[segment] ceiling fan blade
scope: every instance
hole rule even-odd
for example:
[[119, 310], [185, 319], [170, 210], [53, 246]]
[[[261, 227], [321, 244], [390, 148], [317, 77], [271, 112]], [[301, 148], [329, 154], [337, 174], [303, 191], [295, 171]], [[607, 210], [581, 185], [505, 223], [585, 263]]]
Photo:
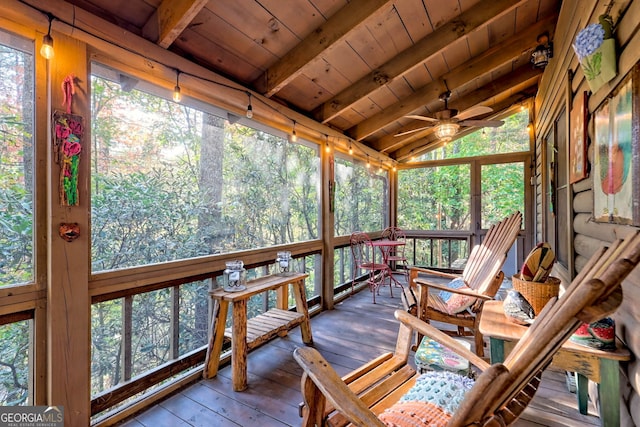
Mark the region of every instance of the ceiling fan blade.
[[505, 121], [495, 120], [463, 120], [465, 121], [458, 122], [458, 124], [466, 126], [487, 127], [499, 127], [503, 125]]
[[426, 126], [428, 127], [421, 127], [419, 128], [406, 131], [395, 134], [394, 137], [404, 136], [410, 134], [430, 128], [430, 126]]
[[462, 120], [484, 114], [488, 114], [494, 110], [491, 108], [486, 106], [478, 105], [461, 112], [457, 116], [453, 117], [459, 120]]
[[437, 119], [426, 116], [416, 115], [407, 115], [403, 117], [419, 120], [431, 122], [437, 122]]

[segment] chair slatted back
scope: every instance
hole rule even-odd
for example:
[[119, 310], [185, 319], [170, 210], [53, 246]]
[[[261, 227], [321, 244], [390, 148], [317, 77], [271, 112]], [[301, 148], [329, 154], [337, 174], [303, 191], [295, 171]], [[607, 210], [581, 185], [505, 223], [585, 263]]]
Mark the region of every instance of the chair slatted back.
[[462, 275], [465, 282], [469, 287], [483, 294], [491, 296], [495, 295], [500, 285], [495, 279], [499, 274], [506, 259], [509, 251], [513, 245], [521, 228], [522, 220], [522, 214], [516, 211], [514, 214], [491, 226], [482, 242], [474, 246]]
[[[385, 239], [396, 241], [406, 242], [406, 234], [404, 230], [395, 226], [391, 226], [384, 229], [381, 235], [382, 238]], [[391, 254], [398, 257], [404, 257], [405, 246], [403, 245], [391, 249]]]
[[367, 264], [373, 262], [370, 255], [371, 253], [371, 245], [370, 247], [371, 239], [367, 234], [363, 232], [354, 232], [350, 238], [350, 245], [352, 254], [356, 268], [360, 269]]

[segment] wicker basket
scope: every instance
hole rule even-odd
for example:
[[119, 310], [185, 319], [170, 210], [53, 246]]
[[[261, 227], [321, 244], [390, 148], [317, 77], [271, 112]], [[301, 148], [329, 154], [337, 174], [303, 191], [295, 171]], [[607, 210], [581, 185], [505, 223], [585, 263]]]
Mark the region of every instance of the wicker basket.
[[519, 278], [519, 274], [517, 274], [512, 277], [512, 283], [513, 289], [521, 293], [526, 300], [530, 303], [534, 310], [536, 317], [551, 298], [558, 296], [561, 280], [555, 277], [550, 276], [545, 283], [537, 282], [525, 281]]

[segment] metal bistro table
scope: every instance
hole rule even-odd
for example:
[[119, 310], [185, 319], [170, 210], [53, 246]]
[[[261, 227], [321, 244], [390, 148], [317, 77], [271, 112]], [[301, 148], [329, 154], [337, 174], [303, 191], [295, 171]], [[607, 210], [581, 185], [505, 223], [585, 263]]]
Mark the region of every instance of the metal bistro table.
[[[578, 407], [581, 414], [586, 415], [588, 399], [587, 392], [587, 379], [598, 382], [601, 425], [608, 427], [619, 426], [620, 420], [620, 392], [619, 385], [620, 379], [619, 362], [630, 360], [630, 351], [617, 339], [615, 351], [605, 351], [580, 345], [567, 341], [553, 358], [552, 365], [567, 371], [577, 373], [577, 391]], [[505, 356], [505, 350], [510, 350], [513, 346], [526, 332], [527, 328], [509, 321], [504, 314], [502, 301], [486, 301], [483, 306], [479, 327], [480, 332], [490, 338], [491, 363], [501, 363]]]
[[[247, 388], [247, 357], [248, 351], [266, 342], [277, 335], [285, 336], [289, 330], [300, 324], [302, 339], [305, 344], [312, 344], [312, 337], [305, 288], [305, 280], [309, 275], [300, 273], [288, 273], [281, 275], [272, 275], [249, 281], [245, 289], [237, 292], [227, 292], [220, 288], [211, 291], [210, 295], [214, 302], [211, 333], [203, 373], [203, 378], [211, 378], [217, 375], [223, 343], [225, 336], [231, 339], [232, 382], [234, 391], [241, 391]], [[277, 307], [253, 318], [247, 320], [247, 302], [250, 297], [274, 289], [277, 293]], [[288, 285], [292, 285], [292, 291], [295, 298], [297, 311], [288, 311]], [[232, 303], [232, 328], [225, 328], [229, 303]]]

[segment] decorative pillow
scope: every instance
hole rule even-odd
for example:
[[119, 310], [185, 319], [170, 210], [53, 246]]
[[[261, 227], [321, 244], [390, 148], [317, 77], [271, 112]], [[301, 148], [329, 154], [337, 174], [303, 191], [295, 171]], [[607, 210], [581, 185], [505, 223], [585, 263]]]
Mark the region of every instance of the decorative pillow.
[[541, 242], [536, 245], [527, 256], [521, 270], [521, 279], [525, 281], [531, 281], [543, 283], [546, 281], [551, 272], [551, 270], [556, 259], [555, 254], [548, 242]]
[[[469, 361], [454, 352], [447, 347], [428, 337], [424, 336], [414, 355], [416, 366], [421, 369], [438, 371], [445, 370], [456, 372], [465, 376], [469, 369]], [[470, 350], [471, 346], [470, 342], [466, 340], [454, 338], [456, 341]]]
[[[447, 284], [447, 287], [451, 289], [458, 289], [466, 286], [463, 279], [461, 278], [455, 278]], [[448, 302], [450, 298], [454, 295], [454, 293], [442, 290], [443, 291], [439, 291], [439, 295], [443, 302], [446, 303]]]
[[528, 325], [532, 324], [535, 317], [535, 313], [533, 308], [526, 298], [519, 292], [513, 289], [509, 290], [505, 299], [503, 302], [503, 309], [506, 317], [511, 321], [517, 324], [524, 325]]
[[379, 418], [386, 426], [393, 427], [446, 427], [451, 416], [447, 414], [438, 406], [430, 403], [413, 401], [407, 401], [405, 402], [398, 402], [380, 414]]
[[615, 323], [613, 319], [608, 317], [589, 324], [583, 323], [570, 338], [570, 341], [582, 345], [602, 350], [616, 350], [615, 335]]
[[[439, 296], [446, 305], [447, 311], [450, 314], [454, 314], [462, 312], [472, 306], [475, 302], [477, 298], [440, 290]], [[447, 287], [454, 289], [463, 289], [472, 290], [466, 286], [462, 278], [456, 278], [447, 284]]]
[[473, 387], [474, 381], [464, 376], [445, 371], [438, 372], [428, 372], [418, 377], [414, 386], [395, 404], [378, 416], [387, 426], [399, 427], [412, 426], [446, 426], [451, 417], [456, 411], [463, 399], [466, 392]]

